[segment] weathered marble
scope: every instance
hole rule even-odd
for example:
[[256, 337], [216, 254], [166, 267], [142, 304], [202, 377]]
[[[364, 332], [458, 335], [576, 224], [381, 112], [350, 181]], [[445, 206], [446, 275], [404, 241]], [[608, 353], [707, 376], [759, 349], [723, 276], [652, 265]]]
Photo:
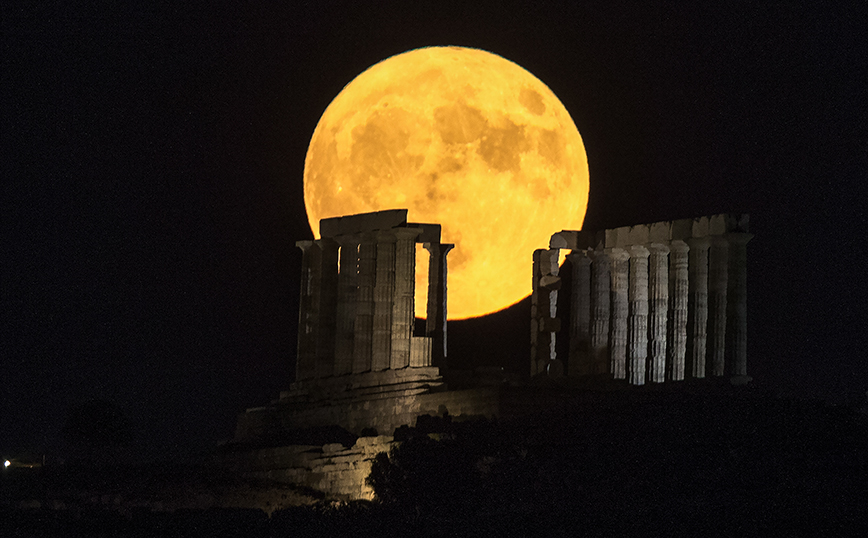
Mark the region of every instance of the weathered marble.
[[335, 339], [335, 360], [334, 375], [346, 375], [352, 373], [353, 361], [354, 328], [355, 324], [357, 303], [359, 239], [356, 235], [338, 237], [339, 249], [337, 325]]
[[651, 252], [643, 246], [635, 245], [628, 248], [630, 256], [629, 265], [629, 306], [627, 351], [628, 355], [628, 369], [627, 374], [630, 383], [634, 385], [644, 385], [646, 376], [646, 360], [648, 356], [648, 314], [649, 310], [648, 289], [648, 259]]
[[725, 372], [725, 357], [728, 272], [728, 240], [723, 236], [712, 236], [709, 254], [709, 310], [708, 329], [709, 333], [708, 364], [712, 376], [723, 376]]
[[706, 236], [698, 238], [688, 238], [687, 243], [690, 249], [688, 259], [689, 287], [688, 310], [688, 329], [689, 376], [696, 378], [704, 378], [706, 374], [708, 299], [708, 260], [710, 241]]
[[609, 326], [611, 297], [610, 292], [611, 280], [609, 255], [603, 250], [591, 250], [592, 261], [591, 306], [590, 343], [593, 365], [593, 374], [604, 374], [611, 373], [609, 362]]
[[594, 373], [594, 365], [591, 358], [590, 349], [591, 292], [591, 260], [585, 251], [577, 250], [568, 255], [567, 259], [571, 262], [572, 270], [571, 313], [570, 336], [570, 349], [567, 369], [570, 375], [586, 375]]
[[395, 228], [394, 233], [396, 238], [395, 249], [395, 260], [394, 291], [392, 301], [391, 329], [390, 368], [395, 369], [408, 367], [410, 363], [410, 351], [411, 339], [415, 318], [415, 303], [414, 299], [415, 283], [415, 250], [416, 238], [423, 230], [416, 228]]
[[735, 232], [726, 234], [729, 245], [727, 305], [727, 362], [730, 368], [729, 375], [743, 377], [747, 376], [747, 288], [746, 245], [754, 235]]
[[371, 369], [374, 304], [374, 289], [376, 277], [376, 234], [369, 232], [361, 235], [359, 247], [358, 276], [358, 286], [356, 296], [356, 314], [354, 328], [353, 362], [352, 373], [360, 373], [370, 371]]
[[610, 261], [611, 289], [611, 313], [609, 347], [610, 351], [610, 371], [615, 379], [626, 379], [627, 373], [626, 361], [627, 355], [628, 314], [629, 310], [628, 298], [629, 280], [629, 265], [630, 255], [626, 250], [619, 248], [613, 248], [607, 253]]
[[649, 260], [649, 279], [648, 283], [649, 303], [649, 344], [648, 381], [656, 383], [663, 383], [666, 379], [667, 324], [669, 305], [669, 246], [658, 243], [652, 243], [647, 247], [650, 253]]
[[669, 268], [669, 309], [668, 322], [667, 379], [674, 381], [682, 381], [685, 377], [685, 362], [687, 339], [688, 299], [689, 293], [688, 246], [683, 240], [673, 240], [670, 245]]

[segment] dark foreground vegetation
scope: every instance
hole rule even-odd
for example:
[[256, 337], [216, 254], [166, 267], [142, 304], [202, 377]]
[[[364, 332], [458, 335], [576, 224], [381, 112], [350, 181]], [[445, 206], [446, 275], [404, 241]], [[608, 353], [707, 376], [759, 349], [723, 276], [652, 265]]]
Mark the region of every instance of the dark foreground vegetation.
[[314, 492], [295, 492], [309, 505], [263, 511], [253, 508], [118, 511], [102, 505], [81, 503], [64, 507], [18, 505], [7, 489], [0, 515], [0, 536], [240, 536], [246, 537], [343, 536], [863, 536], [868, 526], [868, 416], [859, 409], [777, 398], [757, 391], [733, 389], [702, 393], [654, 392], [591, 395], [520, 422], [454, 421], [447, 417], [420, 417], [415, 428], [401, 428], [394, 433], [404, 442], [390, 454], [378, 456], [369, 480], [380, 500], [340, 504], [317, 501]]

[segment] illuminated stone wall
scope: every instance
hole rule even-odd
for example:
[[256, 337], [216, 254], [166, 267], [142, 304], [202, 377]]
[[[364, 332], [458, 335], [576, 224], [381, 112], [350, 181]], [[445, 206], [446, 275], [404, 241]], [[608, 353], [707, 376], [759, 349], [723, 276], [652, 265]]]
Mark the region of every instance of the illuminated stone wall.
[[555, 353], [555, 338], [562, 324], [557, 315], [557, 292], [562, 284], [557, 263], [560, 249], [569, 249], [572, 268], [570, 298], [569, 356], [565, 364], [568, 376], [604, 375], [638, 385], [712, 376], [731, 376], [734, 383], [747, 382], [746, 245], [752, 236], [748, 231], [748, 215], [722, 214], [706, 217], [654, 223], [599, 231], [562, 231], [552, 235], [549, 248], [534, 251], [531, 335], [532, 344], [531, 375], [556, 374], [565, 368]]

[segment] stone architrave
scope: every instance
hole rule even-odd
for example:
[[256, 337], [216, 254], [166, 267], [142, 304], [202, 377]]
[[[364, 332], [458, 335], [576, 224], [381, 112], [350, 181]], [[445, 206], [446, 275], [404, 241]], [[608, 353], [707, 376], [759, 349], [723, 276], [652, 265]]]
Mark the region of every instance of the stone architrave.
[[688, 264], [688, 317], [687, 332], [688, 336], [687, 361], [690, 376], [694, 378], [704, 378], [706, 374], [708, 303], [708, 262], [710, 242], [707, 237], [687, 238], [687, 243], [689, 247]]
[[648, 246], [649, 254], [649, 278], [648, 282], [649, 290], [649, 341], [648, 381], [655, 383], [663, 383], [666, 379], [667, 326], [669, 303], [669, 256], [670, 248], [665, 244], [653, 243]]
[[338, 243], [331, 239], [324, 238], [317, 241], [321, 249], [320, 305], [319, 310], [319, 322], [316, 351], [317, 363], [316, 371], [319, 378], [333, 376], [335, 368], [335, 336], [337, 321], [338, 269]]
[[685, 379], [685, 361], [687, 337], [688, 297], [689, 288], [688, 269], [688, 257], [689, 247], [683, 240], [673, 240], [670, 245], [669, 294], [669, 308], [668, 331], [669, 339], [667, 356], [668, 380], [679, 381]]
[[431, 364], [419, 365], [417, 366], [425, 366], [446, 367], [447, 353], [447, 255], [455, 245], [427, 242], [422, 245], [429, 253], [428, 290], [426, 329], [426, 336], [432, 339], [432, 345]]
[[395, 284], [395, 256], [396, 236], [390, 231], [379, 231], [377, 235], [376, 276], [374, 291], [374, 309], [372, 339], [371, 371], [379, 371], [389, 369], [391, 362], [391, 344], [392, 314]]
[[591, 260], [585, 251], [576, 250], [567, 256], [572, 266], [572, 274], [570, 330], [570, 350], [567, 370], [570, 376], [594, 374], [594, 366], [590, 352], [591, 287]]
[[358, 281], [358, 262], [359, 240], [355, 235], [336, 236], [339, 246], [338, 291], [337, 322], [335, 340], [335, 363], [334, 376], [345, 375], [353, 372], [353, 360]]
[[644, 246], [634, 245], [627, 248], [630, 254], [629, 267], [629, 307], [628, 330], [628, 378], [630, 383], [634, 385], [644, 385], [646, 376], [646, 363], [648, 355], [648, 313], [649, 309], [648, 294], [648, 260], [650, 253]]
[[592, 257], [591, 274], [591, 309], [590, 332], [590, 344], [594, 374], [602, 374], [611, 373], [609, 366], [609, 333], [611, 281], [609, 256], [602, 250], [589, 252]]
[[415, 239], [423, 231], [418, 228], [393, 228], [396, 239], [395, 246], [395, 259], [394, 290], [391, 319], [391, 330], [390, 369], [396, 369], [407, 368], [410, 364], [410, 346], [415, 318], [414, 296], [415, 280]]
[[725, 354], [728, 276], [728, 242], [725, 236], [712, 236], [709, 257], [709, 337], [708, 364], [711, 369], [711, 376], [723, 376], [725, 372]]
[[302, 262], [298, 338], [296, 366], [296, 381], [316, 378], [316, 343], [318, 323], [319, 285], [320, 247], [313, 241], [297, 241], [296, 246], [302, 250]]
[[630, 256], [625, 249], [613, 248], [607, 253], [610, 260], [611, 294], [610, 357], [610, 369], [615, 379], [626, 379], [627, 339], [629, 305], [628, 301], [629, 265]]
[[746, 259], [746, 245], [754, 235], [747, 233], [730, 233], [726, 235], [729, 245], [727, 309], [727, 360], [730, 376], [743, 377], [747, 376], [747, 282]]
[[354, 330], [353, 364], [352, 373], [363, 373], [371, 370], [374, 305], [374, 291], [376, 275], [376, 262], [377, 248], [375, 234], [371, 233], [365, 233], [360, 236], [358, 263], [358, 287], [356, 297], [356, 312]]

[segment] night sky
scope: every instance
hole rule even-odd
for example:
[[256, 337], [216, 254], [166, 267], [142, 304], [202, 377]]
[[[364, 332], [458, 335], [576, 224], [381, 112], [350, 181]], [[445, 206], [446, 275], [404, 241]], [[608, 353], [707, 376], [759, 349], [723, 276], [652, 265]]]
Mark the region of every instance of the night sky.
[[[693, 4], [607, 1], [594, 8], [545, 3], [427, 2], [285, 2], [278, 8], [235, 2], [197, 7], [120, 7], [116, 2], [76, 9], [53, 2], [2, 6], [0, 206], [0, 450], [57, 448], [69, 409], [91, 397], [114, 401], [133, 424], [137, 450], [145, 457], [187, 454], [231, 437], [236, 412], [267, 403], [291, 382], [294, 366], [300, 257], [294, 241], [312, 238], [303, 204], [302, 177], [306, 148], [320, 115], [342, 87], [369, 66], [396, 53], [431, 44], [485, 48], [519, 64], [545, 82], [566, 106], [585, 140], [592, 187], [585, 227], [595, 229], [728, 212], [750, 212], [753, 241], [748, 245], [749, 371], [757, 383], [787, 395], [855, 403], [868, 389], [865, 307], [866, 229], [864, 183], [868, 166], [866, 19], [860, 0], [841, 3], [779, 2], [759, 8], [752, 2], [705, 9]], [[454, 364], [525, 366], [529, 357], [528, 301], [494, 316], [450, 324], [450, 354]]]

